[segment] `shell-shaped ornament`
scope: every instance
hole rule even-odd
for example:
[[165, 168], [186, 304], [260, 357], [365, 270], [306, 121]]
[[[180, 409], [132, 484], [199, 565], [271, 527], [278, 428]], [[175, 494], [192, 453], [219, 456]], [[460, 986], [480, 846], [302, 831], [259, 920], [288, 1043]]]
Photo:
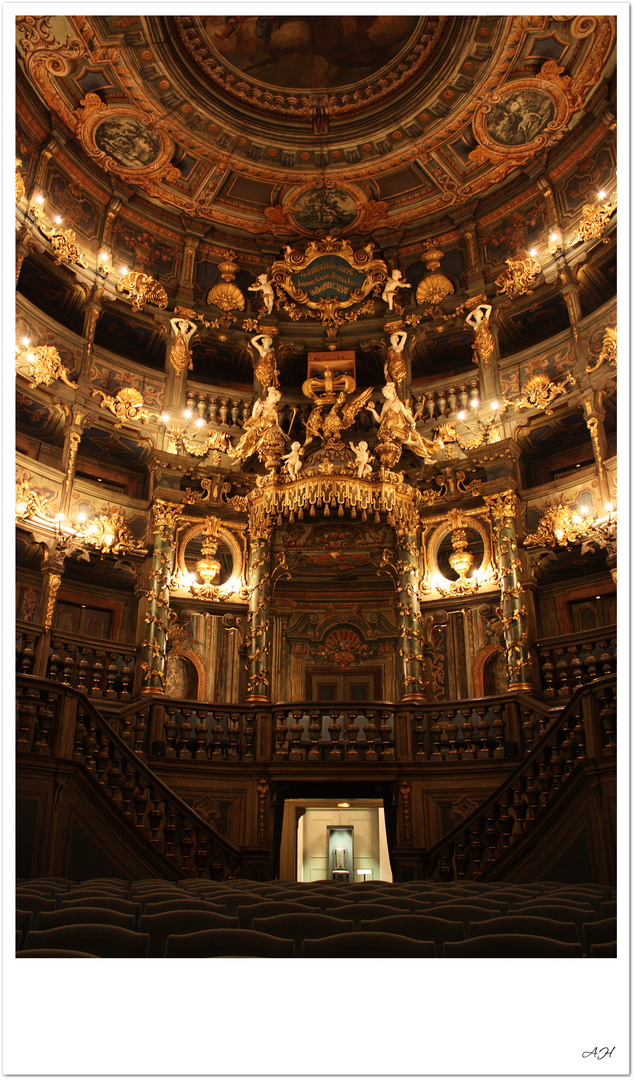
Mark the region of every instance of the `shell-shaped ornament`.
[[207, 303], [217, 306], [221, 311], [226, 312], [234, 310], [243, 310], [245, 306], [245, 299], [239, 287], [232, 282], [223, 282], [212, 287], [207, 296]]
[[439, 304], [446, 296], [454, 293], [454, 287], [451, 281], [441, 273], [435, 273], [429, 275], [422, 279], [417, 288], [416, 295], [416, 302], [418, 305], [427, 304]]

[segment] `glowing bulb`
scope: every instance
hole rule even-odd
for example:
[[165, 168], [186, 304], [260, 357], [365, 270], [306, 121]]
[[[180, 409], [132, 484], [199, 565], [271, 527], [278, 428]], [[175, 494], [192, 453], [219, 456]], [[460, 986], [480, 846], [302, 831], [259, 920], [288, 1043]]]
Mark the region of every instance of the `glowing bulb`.
[[86, 519], [86, 514], [83, 512], [79, 512], [78, 515], [78, 521], [83, 523]]
[[537, 249], [532, 247], [529, 252], [531, 256], [535, 257], [537, 254]]
[[580, 513], [584, 516], [585, 516], [589, 513], [589, 508], [585, 505], [584, 505], [580, 507]]
[[606, 502], [605, 505], [605, 509], [608, 513], [612, 513], [614, 508], [612, 503], [610, 502]]
[[475, 398], [471, 400], [470, 404], [472, 408], [473, 409], [477, 409], [479, 405], [479, 400]]
[[550, 234], [550, 239], [552, 242], [556, 242], [558, 240], [558, 236], [557, 233], [553, 232], [555, 233]]
[[161, 418], [162, 422], [167, 424], [169, 420], [169, 414], [164, 412], [161, 416]]
[[35, 355], [32, 351], [27, 354], [27, 359], [30, 363], [34, 363], [36, 359]]
[[122, 266], [120, 269], [120, 273], [121, 275], [125, 275], [128, 273], [128, 269], [126, 266]]
[[59, 522], [63, 521], [65, 516], [64, 514], [60, 512], [61, 513], [56, 514], [55, 519], [55, 520]]
[[198, 428], [202, 427], [204, 423], [203, 419], [199, 417], [196, 421], [195, 424]]
[[460, 420], [464, 420], [465, 416], [465, 412], [463, 411], [459, 411], [457, 415]]
[[189, 420], [190, 419], [192, 414], [190, 409], [185, 409], [183, 415], [184, 417]]
[[598, 193], [598, 198], [600, 199], [604, 199], [606, 198], [606, 194], [604, 190], [600, 190]]
[[496, 410], [499, 406], [499, 402], [497, 400], [493, 400], [495, 401], [492, 401], [491, 406], [492, 410]]
[[54, 220], [56, 224], [60, 224], [62, 222], [62, 218], [58, 215], [56, 216], [55, 216]]
[[42, 204], [44, 200], [42, 195], [37, 195], [35, 199], [36, 203], [41, 204]]
[[30, 339], [27, 337], [23, 337], [21, 340], [23, 345], [26, 346], [28, 346], [30, 342]]

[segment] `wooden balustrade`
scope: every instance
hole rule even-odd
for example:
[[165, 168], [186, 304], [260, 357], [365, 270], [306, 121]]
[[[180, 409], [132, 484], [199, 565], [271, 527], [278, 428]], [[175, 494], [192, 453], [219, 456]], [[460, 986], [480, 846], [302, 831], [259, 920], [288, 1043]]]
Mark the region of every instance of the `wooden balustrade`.
[[516, 756], [528, 749], [527, 738], [532, 736], [524, 728], [521, 718], [523, 696], [510, 694], [451, 703], [447, 702], [418, 705], [410, 711], [410, 722], [415, 750], [414, 757], [416, 761], [463, 762]]
[[543, 640], [536, 643], [539, 659], [544, 699], [569, 698], [579, 686], [585, 685], [593, 680], [616, 672], [616, 645], [617, 629], [613, 624], [594, 630]]
[[131, 701], [136, 659], [139, 650], [136, 646], [60, 633], [52, 630], [47, 674], [50, 679], [73, 687], [91, 697], [115, 701]]
[[36, 656], [36, 649], [44, 628], [19, 622], [16, 625], [16, 666], [18, 674], [33, 674]]
[[[57, 728], [65, 721], [73, 723], [69, 757], [84, 766], [129, 822], [163, 855], [175, 865], [183, 876], [197, 876], [207, 872], [217, 877], [231, 876], [240, 863], [240, 851], [201, 818], [141, 761], [137, 747], [145, 744], [148, 707], [135, 711], [134, 750], [115, 733], [84, 693], [51, 680], [42, 680], [27, 676], [17, 676], [17, 751], [23, 753], [52, 753], [52, 746], [65, 742]], [[60, 708], [70, 697], [76, 706], [72, 720], [64, 709]]]
[[[562, 710], [549, 720], [542, 705], [536, 705], [543, 719], [539, 736], [509, 777], [478, 809], [424, 856], [425, 875], [431, 881], [476, 878], [504, 852], [550, 802], [576, 765], [587, 761], [587, 747], [593, 747], [599, 756], [616, 753], [616, 685], [614, 676], [609, 675], [578, 688]], [[531, 741], [536, 727], [536, 713], [527, 708], [526, 712], [530, 717]]]

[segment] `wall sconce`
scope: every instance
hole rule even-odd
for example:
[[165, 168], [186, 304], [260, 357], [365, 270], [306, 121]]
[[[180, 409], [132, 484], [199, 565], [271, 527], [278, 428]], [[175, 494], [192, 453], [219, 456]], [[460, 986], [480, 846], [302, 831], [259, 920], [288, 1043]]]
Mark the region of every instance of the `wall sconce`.
[[106, 277], [112, 268], [112, 256], [111, 252], [105, 249], [99, 251], [97, 259], [97, 266], [98, 272]]

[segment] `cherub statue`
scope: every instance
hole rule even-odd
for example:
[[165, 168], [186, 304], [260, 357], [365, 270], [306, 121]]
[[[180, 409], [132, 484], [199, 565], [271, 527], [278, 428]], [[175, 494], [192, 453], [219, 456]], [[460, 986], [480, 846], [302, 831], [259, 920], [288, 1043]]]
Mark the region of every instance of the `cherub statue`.
[[276, 388], [279, 386], [275, 352], [273, 348], [273, 340], [271, 336], [267, 334], [260, 334], [255, 336], [251, 339], [251, 343], [259, 354], [259, 358], [255, 366], [254, 371], [256, 378], [265, 389], [271, 385]]
[[390, 335], [390, 346], [387, 353], [387, 358], [384, 367], [384, 371], [386, 382], [391, 382], [399, 384], [406, 378], [406, 365], [403, 356], [403, 352], [408, 336], [406, 331], [397, 331]]
[[387, 302], [389, 311], [393, 311], [393, 307], [396, 293], [399, 288], [411, 288], [410, 284], [402, 281], [402, 274], [399, 269], [395, 269], [391, 272], [391, 276], [387, 280], [382, 295], [382, 299]]
[[369, 463], [370, 459], [367, 442], [362, 440], [356, 447], [351, 441], [349, 445], [355, 454], [355, 460], [354, 464], [357, 468], [357, 475], [359, 479], [365, 479], [372, 473], [372, 468]]
[[235, 447], [229, 447], [227, 451], [230, 457], [239, 458], [244, 461], [252, 454], [260, 449], [264, 441], [275, 433], [276, 442], [284, 443], [284, 434], [279, 426], [277, 407], [281, 397], [280, 391], [274, 387], [269, 387], [266, 398], [257, 400], [254, 406], [251, 416], [244, 421], [244, 433]]
[[474, 363], [480, 362], [485, 366], [489, 366], [489, 358], [494, 350], [495, 344], [493, 336], [489, 328], [489, 319], [492, 309], [491, 305], [483, 303], [479, 305], [468, 314], [465, 321], [474, 331], [473, 352], [472, 359]]
[[248, 287], [248, 291], [261, 292], [264, 307], [267, 315], [271, 315], [274, 301], [274, 292], [272, 284], [268, 280], [266, 273], [260, 273], [257, 278], [257, 282]]
[[379, 425], [378, 438], [376, 453], [382, 463], [391, 469], [399, 459], [403, 445], [407, 447], [428, 463], [432, 463], [432, 455], [438, 452], [444, 445], [440, 439], [432, 441], [424, 437], [416, 429], [415, 422], [412, 412], [398, 397], [395, 383], [389, 382], [381, 389], [385, 400], [379, 416], [371, 403], [366, 406], [368, 410]]
[[189, 346], [190, 340], [198, 328], [196, 322], [183, 317], [176, 317], [169, 320], [175, 335], [175, 341], [171, 348], [170, 355], [170, 362], [179, 375], [188, 369], [192, 370], [192, 355]]
[[291, 449], [289, 453], [284, 456], [282, 460], [285, 462], [285, 466], [291, 480], [295, 480], [303, 464], [300, 457], [301, 451], [301, 443], [295, 440], [291, 445]]

